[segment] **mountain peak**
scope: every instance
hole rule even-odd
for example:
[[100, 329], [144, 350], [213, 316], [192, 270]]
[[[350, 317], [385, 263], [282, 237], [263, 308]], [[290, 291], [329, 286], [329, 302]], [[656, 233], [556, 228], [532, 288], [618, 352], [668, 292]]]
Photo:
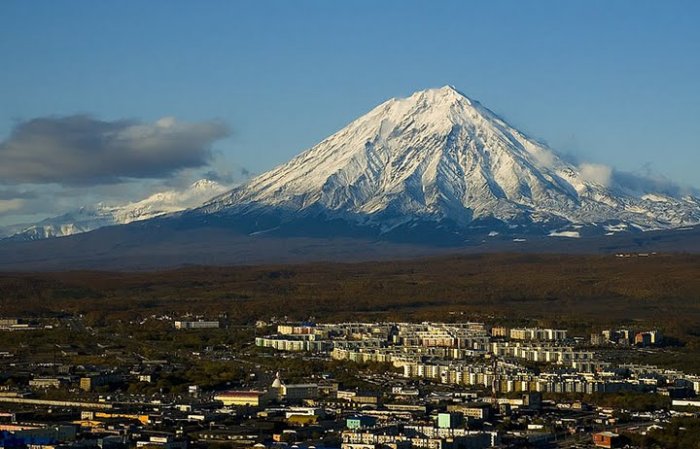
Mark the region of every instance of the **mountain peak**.
[[468, 128], [474, 130], [490, 123], [497, 125], [503, 122], [495, 114], [469, 98], [450, 85], [422, 90], [403, 98], [393, 98], [378, 106], [352, 123], [343, 131], [356, 130], [370, 136], [378, 134], [383, 138], [393, 133], [399, 132], [406, 126], [420, 130], [424, 133], [441, 133], [450, 132], [455, 126]]
[[189, 189], [202, 191], [203, 190], [210, 190], [217, 187], [218, 183], [214, 181], [209, 179], [204, 178], [196, 181], [192, 183], [189, 187]]
[[470, 106], [474, 101], [454, 87], [453, 85], [446, 85], [438, 88], [431, 88], [415, 92], [410, 98], [416, 98], [429, 99], [430, 101], [449, 102], [463, 102]]
[[454, 86], [448, 84], [444, 86], [422, 90], [415, 92], [405, 100], [426, 101], [433, 105], [448, 103], [464, 103], [467, 105], [471, 106], [472, 100], [454, 87]]
[[455, 86], [451, 85], [444, 85], [443, 87], [431, 89], [427, 89], [427, 91], [433, 90], [443, 95], [448, 96], [453, 96], [460, 97], [469, 99], [468, 97], [458, 90]]

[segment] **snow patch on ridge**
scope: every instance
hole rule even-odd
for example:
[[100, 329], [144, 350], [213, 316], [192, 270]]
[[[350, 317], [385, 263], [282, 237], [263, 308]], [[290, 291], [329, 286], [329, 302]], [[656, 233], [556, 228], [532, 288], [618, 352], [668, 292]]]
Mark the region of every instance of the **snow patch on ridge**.
[[580, 238], [580, 232], [578, 231], [551, 231], [548, 235], [551, 237], [555, 237], [574, 238]]

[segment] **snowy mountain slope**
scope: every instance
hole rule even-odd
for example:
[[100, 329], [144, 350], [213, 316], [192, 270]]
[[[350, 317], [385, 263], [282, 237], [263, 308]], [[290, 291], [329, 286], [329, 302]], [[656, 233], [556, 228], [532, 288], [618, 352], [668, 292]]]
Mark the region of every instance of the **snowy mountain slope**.
[[532, 227], [544, 235], [572, 237], [582, 229], [588, 232], [611, 233], [635, 229], [666, 229], [700, 223], [700, 200], [692, 197], [679, 198], [647, 192], [632, 193], [620, 186], [606, 186], [586, 178], [578, 167], [565, 161], [547, 147], [524, 135], [477, 102], [469, 99], [450, 86], [415, 93], [407, 98], [389, 100], [292, 160], [216, 198], [193, 213], [238, 217], [275, 211], [292, 221], [304, 216], [346, 220], [362, 226], [371, 226], [387, 232], [397, 227], [415, 226], [415, 222], [450, 223], [454, 228], [464, 230], [488, 223], [499, 223], [508, 228]]
[[56, 217], [49, 218], [40, 222], [15, 231], [9, 238], [17, 240], [34, 240], [78, 234], [107, 226], [145, 220], [167, 214], [181, 211], [188, 208], [199, 206], [211, 198], [228, 190], [228, 187], [207, 179], [202, 179], [181, 190], [172, 190], [156, 193], [140, 201], [117, 205], [107, 205], [102, 203], [92, 206], [81, 208]]

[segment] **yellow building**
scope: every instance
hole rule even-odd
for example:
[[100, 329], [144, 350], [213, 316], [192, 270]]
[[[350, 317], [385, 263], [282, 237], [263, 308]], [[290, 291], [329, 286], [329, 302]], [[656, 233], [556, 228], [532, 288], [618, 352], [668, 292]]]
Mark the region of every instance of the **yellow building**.
[[222, 402], [226, 406], [251, 406], [256, 407], [265, 405], [268, 402], [269, 396], [267, 392], [259, 391], [226, 391], [218, 393], [214, 396], [214, 400]]

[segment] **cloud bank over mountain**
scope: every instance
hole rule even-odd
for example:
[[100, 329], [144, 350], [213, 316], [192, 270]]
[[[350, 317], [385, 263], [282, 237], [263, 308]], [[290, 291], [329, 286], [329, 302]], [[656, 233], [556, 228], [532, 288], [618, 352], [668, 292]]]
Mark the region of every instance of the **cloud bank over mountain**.
[[217, 122], [188, 123], [179, 121], [171, 117], [165, 117], [153, 123], [145, 123], [133, 120], [103, 121], [84, 114], [60, 117], [39, 117], [17, 124], [7, 139], [0, 143], [0, 178], [5, 183], [20, 183], [74, 185], [93, 185], [113, 183], [128, 178], [160, 178], [172, 175], [179, 170], [207, 165], [212, 158], [211, 144], [229, 135], [229, 130], [224, 124]]
[[97, 202], [121, 203], [137, 200], [150, 194], [174, 188], [183, 189], [199, 179], [211, 179], [225, 185], [231, 185], [240, 180], [239, 172], [245, 171], [222, 159], [221, 152], [213, 148], [216, 142], [230, 135], [230, 127], [218, 121], [185, 122], [168, 116], [151, 122], [135, 120], [104, 120], [83, 114], [37, 117], [16, 123], [6, 138], [0, 140], [0, 225], [34, 221]]

